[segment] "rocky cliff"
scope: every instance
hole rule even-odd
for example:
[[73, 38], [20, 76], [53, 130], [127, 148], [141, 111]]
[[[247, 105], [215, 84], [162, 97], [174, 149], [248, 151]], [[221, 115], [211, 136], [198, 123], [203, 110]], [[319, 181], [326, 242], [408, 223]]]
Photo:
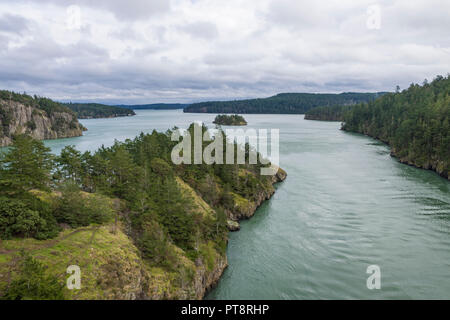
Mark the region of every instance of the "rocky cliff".
[[[266, 200], [270, 199], [275, 192], [273, 185], [286, 179], [287, 175], [283, 169], [279, 168], [278, 172], [273, 176], [270, 185], [260, 189], [253, 197], [252, 199], [246, 199], [234, 193], [234, 204], [235, 202], [234, 209], [227, 212], [229, 218], [234, 222], [244, 219], [248, 219], [252, 217], [260, 205]], [[230, 231], [235, 231], [239, 230], [239, 227], [232, 223], [229, 223], [229, 227]], [[252, 173], [246, 172], [242, 174], [250, 174]]]
[[78, 121], [74, 113], [68, 109], [63, 107], [45, 110], [40, 108], [39, 105], [26, 101], [20, 101], [0, 99], [0, 147], [9, 145], [12, 141], [13, 136], [17, 134], [28, 134], [34, 138], [41, 140], [50, 139], [55, 139], [81, 136], [84, 128]]

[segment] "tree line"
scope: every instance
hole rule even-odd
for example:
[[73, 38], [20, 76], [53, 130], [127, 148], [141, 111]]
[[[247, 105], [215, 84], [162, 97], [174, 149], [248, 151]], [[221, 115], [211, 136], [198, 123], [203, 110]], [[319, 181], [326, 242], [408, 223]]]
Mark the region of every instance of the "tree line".
[[267, 98], [229, 101], [216, 101], [196, 103], [190, 105], [185, 108], [183, 112], [218, 113], [223, 113], [244, 114], [248, 113], [287, 114], [303, 114], [313, 108], [320, 106], [351, 105], [373, 100], [384, 93], [350, 93], [331, 94], [295, 93], [283, 93]]
[[317, 107], [310, 110], [305, 113], [305, 119], [308, 120], [335, 121], [344, 121], [345, 114], [350, 110], [351, 110], [353, 106], [341, 105], [339, 106], [329, 106]]
[[126, 116], [131, 116], [135, 115], [135, 111], [125, 108], [95, 103], [67, 103], [63, 104], [77, 114], [78, 119], [101, 118], [119, 117]]
[[0, 90], [0, 100], [3, 100], [4, 102], [8, 102], [12, 101], [21, 103], [25, 105], [34, 107], [38, 109], [44, 110], [50, 118], [54, 113], [67, 113], [74, 114], [74, 112], [62, 104], [54, 101], [48, 98], [37, 96], [38, 95], [31, 96], [25, 93], [18, 93], [4, 90]]
[[372, 102], [360, 104], [351, 108], [344, 116], [343, 130], [365, 134], [388, 143], [392, 148], [392, 154], [396, 156], [403, 162], [423, 168], [434, 170], [444, 177], [449, 177], [450, 171], [450, 77], [437, 76], [432, 82], [424, 81], [422, 85], [411, 84], [408, 89], [400, 91], [398, 87], [396, 92], [387, 94]]

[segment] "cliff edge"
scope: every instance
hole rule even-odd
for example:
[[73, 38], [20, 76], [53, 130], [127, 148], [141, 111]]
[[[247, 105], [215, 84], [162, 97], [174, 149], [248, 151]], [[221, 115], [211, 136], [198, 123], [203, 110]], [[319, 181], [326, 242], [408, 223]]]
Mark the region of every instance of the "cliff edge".
[[83, 131], [86, 130], [78, 121], [76, 115], [69, 109], [58, 103], [54, 102], [50, 99], [28, 96], [24, 94], [18, 94], [6, 91], [0, 91], [0, 147], [8, 146], [12, 141], [14, 135], [21, 134], [27, 134], [38, 140], [55, 139], [74, 137], [81, 136]]

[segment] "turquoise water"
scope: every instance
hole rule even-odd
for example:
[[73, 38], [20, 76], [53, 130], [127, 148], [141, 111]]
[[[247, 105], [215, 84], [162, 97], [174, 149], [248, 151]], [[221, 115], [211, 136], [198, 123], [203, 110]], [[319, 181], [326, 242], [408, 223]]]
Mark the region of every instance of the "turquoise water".
[[[450, 182], [433, 173], [400, 164], [389, 156], [389, 148], [367, 137], [340, 131], [338, 123], [328, 122], [305, 121], [301, 115], [245, 115], [250, 128], [280, 128], [280, 164], [288, 173], [288, 180], [278, 185], [276, 195], [260, 207], [253, 218], [242, 222], [241, 232], [231, 233], [228, 250], [229, 266], [218, 285], [206, 298], [211, 299], [408, 299], [428, 298], [450, 299]], [[136, 117], [85, 120], [81, 121], [89, 130], [83, 137], [49, 141], [45, 142], [57, 153], [64, 145], [73, 144], [80, 150], [94, 150], [103, 144], [107, 146], [118, 140], [132, 138], [141, 132], [164, 131], [174, 126], [184, 128], [191, 122], [201, 120], [211, 127], [215, 115], [199, 114], [184, 114], [180, 111], [144, 111], [137, 111]], [[366, 286], [366, 270], [369, 265], [378, 265], [381, 270], [381, 290], [368, 290]]]

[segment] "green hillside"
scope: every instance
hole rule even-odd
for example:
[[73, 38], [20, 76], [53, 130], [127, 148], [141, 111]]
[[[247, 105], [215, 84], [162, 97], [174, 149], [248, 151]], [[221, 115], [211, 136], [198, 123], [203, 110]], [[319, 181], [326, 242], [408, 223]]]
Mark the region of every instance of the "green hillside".
[[103, 118], [107, 118], [127, 116], [131, 116], [135, 115], [134, 111], [128, 109], [115, 106], [112, 106], [94, 103], [67, 103], [64, 105], [77, 114], [78, 119]]
[[423, 85], [411, 84], [409, 88], [400, 92], [387, 94], [375, 101], [358, 105], [345, 114], [343, 130], [362, 133], [383, 141], [389, 144], [392, 148], [392, 153], [402, 162], [422, 168], [434, 170], [444, 177], [450, 177], [450, 77], [437, 76], [431, 83], [424, 81]]
[[216, 101], [196, 103], [190, 105], [185, 108], [183, 112], [214, 113], [223, 113], [244, 114], [248, 113], [263, 114], [303, 114], [314, 107], [323, 106], [346, 105], [350, 105], [373, 100], [383, 93], [352, 93], [330, 94], [296, 93], [282, 93], [275, 96], [267, 98], [229, 101]]
[[[24, 135], [17, 136], [10, 148], [0, 155], [0, 263], [0, 299], [201, 299], [209, 288], [216, 284], [227, 265], [226, 251], [229, 225], [235, 225], [238, 219], [251, 217], [258, 206], [275, 192], [273, 185], [287, 176], [281, 168], [275, 176], [260, 176], [260, 168], [268, 166], [261, 164], [226, 165], [222, 164], [176, 165], [171, 162], [171, 152], [178, 142], [171, 141], [171, 130], [165, 133], [142, 134], [134, 139], [116, 143], [110, 147], [102, 147], [95, 152], [82, 153], [70, 146], [65, 147], [59, 156], [53, 156], [43, 143]], [[82, 269], [83, 285], [81, 290], [72, 291], [65, 288], [66, 268], [70, 265], [77, 265]], [[230, 143], [224, 134], [222, 143], [232, 148], [238, 148], [237, 143]], [[193, 139], [194, 123], [188, 129]], [[204, 134], [208, 128], [200, 127]]]

